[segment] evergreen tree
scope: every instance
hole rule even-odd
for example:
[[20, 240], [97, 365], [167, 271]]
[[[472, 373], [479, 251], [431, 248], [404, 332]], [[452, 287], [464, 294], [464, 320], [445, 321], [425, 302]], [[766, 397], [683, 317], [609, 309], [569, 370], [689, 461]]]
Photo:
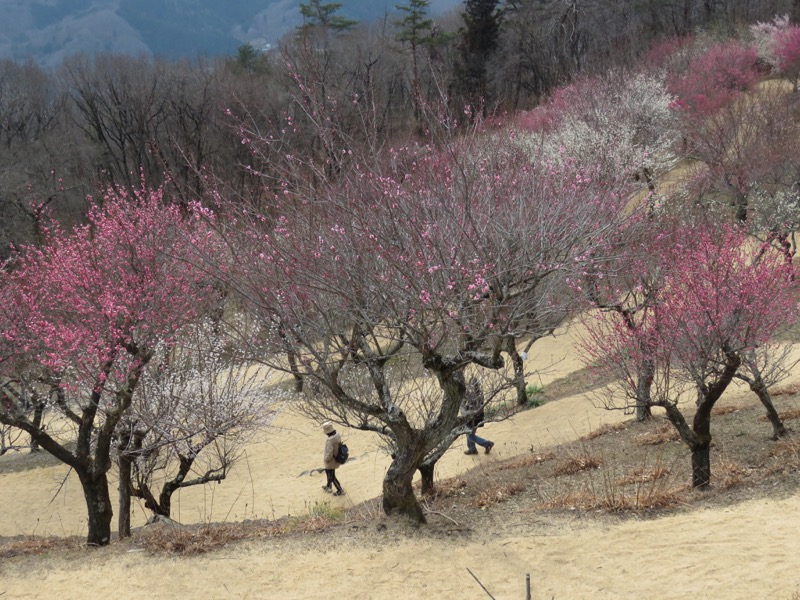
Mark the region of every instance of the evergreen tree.
[[300, 27], [301, 31], [311, 27], [320, 27], [326, 29], [330, 29], [336, 32], [342, 32], [348, 30], [358, 23], [356, 20], [349, 19], [343, 16], [337, 14], [343, 3], [323, 3], [319, 0], [309, 0], [309, 3], [300, 3], [300, 9], [304, 22]]
[[430, 4], [429, 0], [409, 0], [408, 5], [399, 5], [395, 7], [406, 15], [396, 23], [399, 28], [397, 37], [398, 41], [408, 44], [412, 60], [412, 95], [415, 119], [420, 123], [421, 113], [421, 96], [419, 78], [418, 53], [420, 46], [431, 40], [433, 28], [433, 21], [427, 17]]
[[458, 88], [465, 101], [473, 104], [478, 103], [485, 107], [488, 102], [487, 68], [491, 56], [498, 47], [502, 14], [499, 8], [499, 0], [465, 0], [465, 9], [463, 15], [464, 25], [460, 30], [461, 37], [460, 50], [460, 63], [457, 68], [456, 79]]

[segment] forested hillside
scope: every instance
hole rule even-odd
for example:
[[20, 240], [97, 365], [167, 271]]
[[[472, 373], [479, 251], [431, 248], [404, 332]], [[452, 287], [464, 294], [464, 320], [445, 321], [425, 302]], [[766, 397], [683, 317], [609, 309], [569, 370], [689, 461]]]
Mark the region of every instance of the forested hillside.
[[[649, 420], [653, 408], [662, 409], [687, 449], [693, 489], [711, 485], [712, 409], [733, 381], [746, 382], [766, 409], [776, 439], [787, 434], [768, 391], [795, 366], [782, 338], [798, 318], [794, 236], [798, 225], [800, 28], [786, 15], [758, 21], [749, 4], [687, 1], [682, 4], [546, 2], [504, 6], [493, 0], [470, 0], [448, 29], [429, 18], [427, 1], [412, 0], [392, 26], [361, 26], [333, 4], [303, 3], [304, 24], [266, 54], [246, 45], [228, 60], [166, 62], [113, 54], [71, 57], [53, 74], [29, 64], [3, 63], [0, 96], [4, 268], [0, 280], [0, 440], [8, 451], [39, 447], [76, 471], [87, 503], [89, 544], [105, 545], [111, 540], [110, 470], [120, 474], [119, 535], [127, 535], [132, 497], [157, 514], [169, 517], [171, 494], [183, 487], [224, 480], [238, 456], [238, 445], [265, 426], [278, 402], [289, 397], [315, 418], [375, 435], [391, 461], [382, 484], [383, 512], [426, 521], [411, 480], [420, 472], [422, 494], [432, 492], [437, 462], [459, 436], [536, 404], [527, 353], [558, 329], [582, 317], [585, 333], [578, 347], [592, 373], [608, 390], [607, 405]], [[252, 396], [252, 386], [274, 384]]]

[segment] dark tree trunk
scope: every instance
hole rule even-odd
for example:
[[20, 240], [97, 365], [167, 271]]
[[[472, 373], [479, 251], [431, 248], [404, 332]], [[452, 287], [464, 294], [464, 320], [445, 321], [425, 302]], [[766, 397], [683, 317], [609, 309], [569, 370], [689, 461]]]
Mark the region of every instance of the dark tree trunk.
[[128, 454], [120, 453], [118, 460], [119, 476], [119, 483], [118, 487], [119, 495], [119, 502], [118, 530], [120, 539], [130, 537], [131, 533], [131, 520], [130, 516], [131, 508], [131, 486], [132, 460]]
[[655, 363], [651, 360], [646, 360], [639, 372], [636, 391], [636, 405], [635, 409], [637, 422], [644, 422], [648, 421], [652, 418], [651, 405], [651, 390], [655, 372]]
[[414, 464], [412, 453], [399, 451], [396, 455], [387, 472], [383, 482], [383, 499], [382, 504], [384, 512], [387, 516], [398, 515], [403, 515], [420, 524], [426, 523], [426, 519], [413, 491], [412, 482], [414, 473], [419, 466]]
[[93, 475], [89, 472], [77, 471], [81, 482], [88, 510], [88, 528], [87, 541], [88, 545], [102, 546], [110, 544], [111, 526], [113, 511], [110, 498], [107, 474]]
[[134, 494], [132, 474], [135, 452], [142, 449], [144, 434], [137, 432], [131, 434], [127, 432], [119, 438], [118, 460], [119, 478], [119, 506], [118, 529], [120, 538], [130, 537], [131, 533], [131, 498]]
[[757, 396], [766, 410], [767, 416], [773, 428], [773, 441], [785, 436], [789, 434], [773, 404], [766, 384], [758, 367], [754, 350], [745, 354], [743, 362], [747, 367], [746, 372], [741, 372], [736, 374], [737, 378], [747, 383], [750, 388]]
[[[44, 402], [37, 402], [34, 411], [32, 422], [33, 426], [38, 430], [41, 429], [45, 408]], [[30, 437], [30, 452], [35, 453], [41, 450], [36, 437], [32, 435]]]
[[430, 495], [435, 492], [434, 473], [436, 461], [422, 463], [418, 468], [421, 476], [421, 493], [424, 495]]
[[692, 487], [696, 489], [705, 489], [709, 487], [711, 474], [710, 461], [710, 446], [712, 437], [710, 431], [711, 411], [718, 396], [711, 401], [708, 391], [698, 407], [693, 420], [692, 429], [693, 436], [689, 444], [691, 451], [692, 473]]
[[733, 379], [741, 363], [741, 358], [737, 353], [726, 352], [726, 360], [724, 369], [717, 379], [709, 385], [704, 386], [702, 392], [702, 401], [698, 402], [697, 410], [694, 417], [692, 426], [693, 438], [689, 444], [692, 451], [692, 487], [698, 489], [705, 489], [709, 487], [711, 475], [710, 460], [710, 446], [712, 438], [710, 430], [711, 414], [714, 405]]
[[711, 412], [717, 401], [733, 379], [741, 363], [741, 358], [737, 353], [726, 352], [726, 361], [722, 372], [717, 379], [710, 384], [703, 382], [698, 383], [698, 398], [697, 407], [691, 428], [676, 404], [666, 403], [658, 405], [666, 409], [668, 419], [676, 428], [682, 439], [691, 450], [692, 475], [692, 487], [696, 489], [705, 489], [709, 487], [711, 479], [710, 456], [710, 448], [712, 437], [710, 432]]
[[738, 223], [746, 223], [748, 216], [748, 209], [749, 209], [747, 196], [737, 192], [732, 204], [734, 209], [734, 217]]
[[773, 428], [773, 440], [776, 440], [787, 435], [787, 430], [773, 404], [767, 387], [762, 378], [758, 377], [748, 382], [752, 391], [756, 394], [766, 410], [767, 416]]
[[692, 448], [691, 460], [692, 464], [692, 487], [696, 489], [707, 489], [710, 485], [711, 472], [710, 463], [710, 439], [709, 443], [698, 445]]
[[294, 391], [297, 393], [302, 393], [304, 385], [304, 381], [303, 376], [300, 371], [297, 364], [297, 359], [295, 353], [291, 351], [287, 351], [287, 356], [294, 382]]
[[165, 482], [160, 493], [157, 507], [152, 510], [158, 514], [167, 517], [171, 517], [171, 497], [175, 491], [190, 484], [199, 483], [203, 483], [213, 480], [208, 474], [192, 482], [186, 482], [186, 477], [188, 476], [195, 461], [197, 455], [194, 451], [187, 455], [179, 455], [179, 469], [177, 474], [172, 480]]

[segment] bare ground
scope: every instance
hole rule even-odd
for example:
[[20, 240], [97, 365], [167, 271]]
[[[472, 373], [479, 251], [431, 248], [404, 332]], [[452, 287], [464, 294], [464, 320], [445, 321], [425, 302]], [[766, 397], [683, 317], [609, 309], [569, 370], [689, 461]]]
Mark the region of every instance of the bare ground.
[[[662, 415], [643, 425], [621, 417], [586, 429], [563, 443], [474, 457], [474, 467], [437, 481], [437, 494], [422, 499], [429, 525], [421, 527], [382, 515], [377, 498], [348, 505], [334, 504], [323, 494], [300, 516], [178, 526], [162, 525], [139, 528], [132, 538], [101, 549], [86, 548], [81, 537], [5, 536], [0, 541], [0, 598], [86, 598], [86, 586], [118, 598], [196, 596], [201, 593], [210, 598], [326, 598], [336, 593], [354, 598], [384, 598], [402, 592], [408, 598], [490, 597], [524, 598], [524, 573], [533, 573], [533, 598], [681, 598], [691, 595], [710, 598], [798, 598], [800, 542], [795, 534], [800, 506], [800, 433], [774, 442], [762, 408], [751, 395], [741, 393], [720, 402], [713, 419], [712, 490], [697, 493], [689, 488], [689, 454]], [[587, 383], [578, 375], [548, 385], [548, 403], [514, 419], [535, 418], [538, 412], [570, 405], [569, 393]], [[789, 428], [800, 430], [800, 396], [794, 387], [777, 388], [775, 401]], [[27, 469], [34, 474], [50, 461], [44, 454], [14, 460], [14, 474]], [[503, 433], [486, 426], [493, 438]]]

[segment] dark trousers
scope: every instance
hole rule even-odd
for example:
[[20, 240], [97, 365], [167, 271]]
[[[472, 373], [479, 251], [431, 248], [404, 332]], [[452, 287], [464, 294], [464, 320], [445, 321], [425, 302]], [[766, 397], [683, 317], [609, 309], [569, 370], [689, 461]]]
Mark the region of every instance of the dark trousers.
[[327, 483], [326, 485], [329, 489], [333, 484], [337, 491], [342, 491], [342, 488], [337, 478], [336, 479], [335, 469], [324, 469], [327, 477]]

